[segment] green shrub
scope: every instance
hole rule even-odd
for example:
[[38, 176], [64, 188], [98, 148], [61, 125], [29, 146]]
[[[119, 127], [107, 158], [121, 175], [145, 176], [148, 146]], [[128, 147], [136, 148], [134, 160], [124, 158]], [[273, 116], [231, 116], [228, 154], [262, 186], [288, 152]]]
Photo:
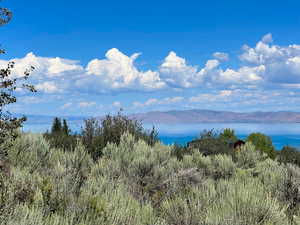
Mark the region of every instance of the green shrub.
[[281, 151], [278, 151], [277, 156], [279, 162], [287, 164], [288, 163], [296, 164], [296, 165], [300, 166], [300, 154], [299, 149], [288, 146], [284, 146]]
[[187, 144], [188, 148], [192, 149], [196, 149], [203, 154], [207, 156], [209, 155], [222, 154], [232, 154], [233, 150], [230, 146], [227, 139], [226, 140], [225, 136], [220, 138], [219, 134], [217, 133], [212, 130], [208, 131], [203, 131], [200, 135], [200, 137], [192, 141]]
[[232, 225], [255, 224], [262, 224], [266, 225], [273, 224], [288, 224], [288, 220], [285, 214], [286, 208], [282, 206], [278, 200], [274, 198], [266, 191], [261, 183], [254, 179], [247, 182], [237, 180], [231, 181], [221, 181], [217, 186], [218, 200], [213, 203], [209, 207], [206, 219], [206, 224], [225, 224]]
[[112, 167], [113, 175], [122, 178], [129, 184], [133, 194], [135, 196], [140, 200], [149, 199], [158, 191], [161, 191], [161, 184], [167, 181], [171, 172], [172, 172], [168, 166], [168, 162], [171, 158], [171, 152], [170, 148], [157, 144], [152, 147], [148, 145], [143, 141], [136, 142], [134, 137], [130, 133], [125, 133], [121, 138], [120, 143], [118, 146], [114, 144], [109, 144], [103, 151], [103, 160], [110, 159], [114, 168]]
[[143, 128], [142, 123], [136, 120], [128, 118], [127, 116], [123, 115], [119, 112], [116, 116], [106, 115], [104, 119], [101, 120], [101, 122], [94, 118], [89, 119], [85, 120], [85, 124], [81, 132], [83, 143], [86, 147], [88, 152], [92, 155], [93, 159], [96, 160], [102, 156], [102, 151], [105, 146], [109, 143], [119, 144], [122, 136], [125, 133], [129, 133], [133, 136], [135, 140], [141, 140], [145, 141], [148, 145], [153, 146], [158, 142], [158, 134], [154, 127], [151, 131], [147, 131]]
[[207, 169], [208, 169], [208, 173], [216, 179], [224, 178], [223, 179], [229, 178], [234, 175], [236, 170], [236, 166], [232, 160], [233, 159], [229, 156], [225, 155], [214, 155], [216, 156], [212, 157], [211, 164]]
[[111, 183], [109, 179], [104, 177], [99, 176], [96, 178], [90, 177], [81, 194], [79, 198], [80, 207], [83, 208], [83, 215], [85, 215], [96, 224], [137, 224], [135, 225], [144, 224], [155, 224], [157, 220], [154, 214], [152, 207], [147, 204], [142, 205], [131, 196], [124, 184], [115, 184]]
[[285, 167], [287, 171], [286, 177], [283, 181], [283, 186], [280, 190], [281, 194], [280, 196], [282, 201], [289, 206], [288, 207], [287, 213], [292, 221], [295, 214], [296, 215], [300, 208], [300, 171], [299, 167], [296, 166], [291, 164], [287, 164]]
[[215, 188], [214, 182], [209, 180], [199, 187], [195, 187], [190, 189], [184, 193], [183, 192], [173, 198], [165, 200], [161, 206], [162, 216], [165, 220], [167, 224], [172, 225], [178, 225], [176, 224], [185, 225], [207, 225], [206, 221], [207, 211], [208, 207], [217, 199], [217, 194]]
[[136, 139], [132, 134], [125, 132], [120, 138], [119, 144], [109, 142], [103, 150], [103, 156], [96, 161], [92, 159], [85, 146], [78, 141], [73, 151], [67, 151], [51, 148], [42, 135], [34, 134], [21, 134], [10, 151], [11, 176], [0, 175], [0, 225], [15, 224], [72, 225], [70, 224], [87, 225], [101, 224], [108, 225], [122, 224], [145, 225], [181, 225], [187, 224], [218, 225], [222, 224], [233, 225], [257, 224], [264, 225], [277, 224], [296, 225], [300, 215], [300, 168], [292, 164], [284, 164], [271, 159], [254, 148], [253, 144], [247, 143], [232, 155], [214, 154], [206, 156], [197, 149], [189, 149], [189, 154], [183, 154], [182, 158], [172, 157], [173, 146], [165, 146], [160, 143], [150, 145], [142, 139]]
[[282, 186], [287, 176], [287, 169], [279, 164], [278, 162], [270, 159], [266, 159], [265, 161], [258, 162], [257, 166], [256, 167], [253, 171], [254, 176], [258, 178], [264, 185], [268, 190], [276, 195], [278, 191], [282, 189]]
[[178, 198], [178, 197], [172, 200], [166, 201], [165, 201], [162, 206], [162, 210], [163, 212], [162, 217], [166, 219], [167, 224], [172, 225], [178, 225], [176, 224], [185, 225], [198, 225], [202, 224], [204, 225], [205, 217], [203, 219], [202, 203], [198, 200], [193, 199], [189, 198], [185, 199], [186, 198]]
[[225, 129], [219, 134], [219, 138], [225, 142], [228, 146], [233, 146], [233, 145], [238, 139], [236, 135], [235, 136], [235, 131], [232, 129], [227, 128]]
[[171, 155], [175, 157], [179, 160], [182, 160], [184, 155], [187, 154], [191, 153], [190, 152], [186, 146], [183, 146], [179, 144], [175, 143], [172, 147], [172, 153]]
[[266, 155], [256, 150], [254, 145], [250, 142], [248, 142], [237, 151], [236, 152], [234, 156], [238, 167], [245, 169], [254, 168], [256, 167], [257, 163], [266, 159]]
[[24, 133], [17, 138], [9, 152], [9, 159], [11, 164], [18, 167], [23, 168], [29, 168], [32, 172], [38, 169], [44, 169], [50, 166], [50, 159], [52, 152], [48, 143], [41, 134]]
[[234, 174], [236, 170], [236, 166], [231, 157], [232, 156], [218, 154], [218, 155], [209, 156], [205, 156], [202, 154], [196, 151], [194, 151], [191, 155], [187, 155], [183, 157], [182, 162], [182, 166], [185, 168], [197, 168], [202, 171], [207, 176], [213, 177], [215, 179], [225, 178], [229, 178]]
[[248, 142], [252, 142], [256, 149], [266, 154], [271, 158], [274, 159], [276, 156], [275, 147], [273, 146], [271, 138], [261, 133], [253, 133], [249, 135], [246, 140]]

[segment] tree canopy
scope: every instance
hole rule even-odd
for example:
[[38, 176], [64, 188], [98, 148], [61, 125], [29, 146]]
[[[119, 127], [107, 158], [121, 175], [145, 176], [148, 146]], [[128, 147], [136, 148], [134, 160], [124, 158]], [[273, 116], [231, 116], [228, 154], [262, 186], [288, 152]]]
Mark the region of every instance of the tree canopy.
[[[0, 6], [0, 26], [1, 26], [8, 23], [11, 20], [12, 16], [12, 12], [6, 8], [4, 8]], [[0, 1], [1, 3], [1, 0]]]
[[196, 149], [200, 151], [202, 154], [206, 155], [225, 154], [230, 154], [232, 153], [232, 149], [230, 147], [230, 142], [228, 138], [233, 138], [233, 133], [231, 131], [229, 136], [227, 135], [227, 131], [220, 134], [220, 133], [216, 132], [213, 130], [203, 130], [205, 131], [201, 132], [198, 138], [192, 141], [187, 144], [188, 148], [192, 149]]
[[114, 143], [118, 145], [120, 142], [121, 136], [126, 132], [131, 134], [136, 140], [140, 139], [145, 141], [148, 144], [152, 146], [158, 142], [158, 134], [154, 127], [149, 131], [144, 129], [141, 122], [127, 117], [120, 112], [116, 115], [106, 115], [102, 120], [98, 121], [97, 119], [93, 118], [85, 120], [85, 123], [81, 133], [83, 142], [87, 149], [94, 159], [101, 157], [102, 153], [102, 149], [109, 143]]
[[270, 157], [274, 159], [276, 156], [276, 154], [274, 146], [273, 146], [271, 138], [261, 133], [253, 133], [249, 135], [246, 140], [248, 142], [252, 142], [257, 150], [261, 151], [261, 152], [265, 153]]

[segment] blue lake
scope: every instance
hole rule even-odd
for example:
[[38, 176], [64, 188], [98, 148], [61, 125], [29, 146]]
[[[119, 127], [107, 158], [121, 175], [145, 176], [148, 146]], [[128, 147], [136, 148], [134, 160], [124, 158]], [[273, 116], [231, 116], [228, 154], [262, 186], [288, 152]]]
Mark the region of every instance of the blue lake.
[[[270, 135], [271, 138], [276, 149], [278, 150], [282, 149], [282, 147], [287, 145], [299, 148], [300, 150], [300, 135]], [[197, 136], [198, 135], [192, 136], [166, 136], [160, 135], [160, 140], [165, 144], [172, 144], [176, 143], [179, 144], [184, 145], [188, 142], [196, 138]], [[239, 138], [244, 139], [248, 136], [246, 135], [238, 135]]]
[[[274, 123], [270, 124], [256, 123], [204, 123], [200, 124], [178, 124], [174, 125], [158, 124], [154, 124], [154, 125], [158, 131], [161, 141], [165, 144], [173, 144], [175, 143], [184, 144], [190, 141], [199, 136], [200, 132], [204, 130], [209, 130], [213, 129], [216, 131], [221, 131], [226, 128], [234, 129], [238, 137], [242, 139], [246, 138], [250, 133], [255, 132], [260, 132], [265, 134], [271, 137], [274, 145], [277, 149], [281, 149], [284, 145], [288, 145], [300, 148], [300, 123], [280, 123], [278, 124]], [[32, 124], [26, 123], [22, 131], [41, 132], [45, 132], [47, 129], [50, 130], [51, 124]], [[82, 124], [77, 122], [78, 123], [70, 123], [69, 125], [73, 131], [80, 132]], [[153, 124], [146, 124], [143, 126], [147, 129], [152, 129]]]

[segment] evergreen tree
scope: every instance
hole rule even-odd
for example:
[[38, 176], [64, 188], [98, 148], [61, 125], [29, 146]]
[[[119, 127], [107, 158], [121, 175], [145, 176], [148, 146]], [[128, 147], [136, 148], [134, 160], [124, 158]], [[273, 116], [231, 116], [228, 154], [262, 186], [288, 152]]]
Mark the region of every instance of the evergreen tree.
[[70, 130], [67, 123], [66, 119], [63, 119], [63, 125], [62, 130], [64, 134], [68, 136], [70, 132]]
[[235, 136], [235, 131], [233, 129], [227, 128], [223, 130], [224, 131], [220, 133], [219, 138], [225, 143], [230, 146], [232, 146], [238, 139], [236, 135]]
[[51, 133], [46, 132], [45, 134], [44, 132], [44, 136], [49, 142], [51, 147], [56, 148], [60, 148], [66, 151], [73, 151], [75, 148], [77, 142], [76, 137], [76, 135], [71, 135], [71, 131], [68, 126], [67, 122], [64, 118], [62, 123], [61, 124], [61, 119], [57, 117], [55, 118], [54, 118], [51, 130]]
[[53, 134], [57, 134], [61, 133], [62, 129], [61, 121], [60, 118], [56, 117], [55, 117], [53, 121], [51, 132]]

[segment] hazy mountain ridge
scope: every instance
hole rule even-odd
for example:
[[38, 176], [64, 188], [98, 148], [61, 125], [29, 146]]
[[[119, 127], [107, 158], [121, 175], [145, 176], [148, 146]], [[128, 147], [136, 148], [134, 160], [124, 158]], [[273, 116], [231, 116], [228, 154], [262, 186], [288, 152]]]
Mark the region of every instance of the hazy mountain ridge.
[[[155, 124], [173, 124], [196, 123], [263, 123], [300, 123], [300, 112], [290, 112], [286, 111], [274, 112], [255, 112], [245, 113], [225, 111], [201, 110], [196, 109], [194, 110], [176, 110], [161, 112], [163, 111], [153, 111], [144, 113], [130, 114], [128, 118], [140, 120], [144, 123]], [[39, 115], [27, 115], [27, 123], [34, 124], [47, 124], [52, 123], [55, 116]], [[85, 118], [86, 119], [90, 117], [86, 116], [64, 116], [63, 118], [67, 119], [70, 123], [82, 124]], [[103, 118], [103, 116], [99, 116], [98, 118]]]
[[145, 123], [166, 123], [170, 124], [183, 123], [222, 123], [226, 122], [231, 123], [291, 123], [300, 123], [300, 113], [298, 112], [278, 111], [280, 112], [258, 112], [242, 113], [226, 111], [202, 110], [174, 110], [170, 111], [162, 112], [156, 111], [144, 113], [141, 113], [130, 115], [130, 118], [134, 118], [142, 121]]

